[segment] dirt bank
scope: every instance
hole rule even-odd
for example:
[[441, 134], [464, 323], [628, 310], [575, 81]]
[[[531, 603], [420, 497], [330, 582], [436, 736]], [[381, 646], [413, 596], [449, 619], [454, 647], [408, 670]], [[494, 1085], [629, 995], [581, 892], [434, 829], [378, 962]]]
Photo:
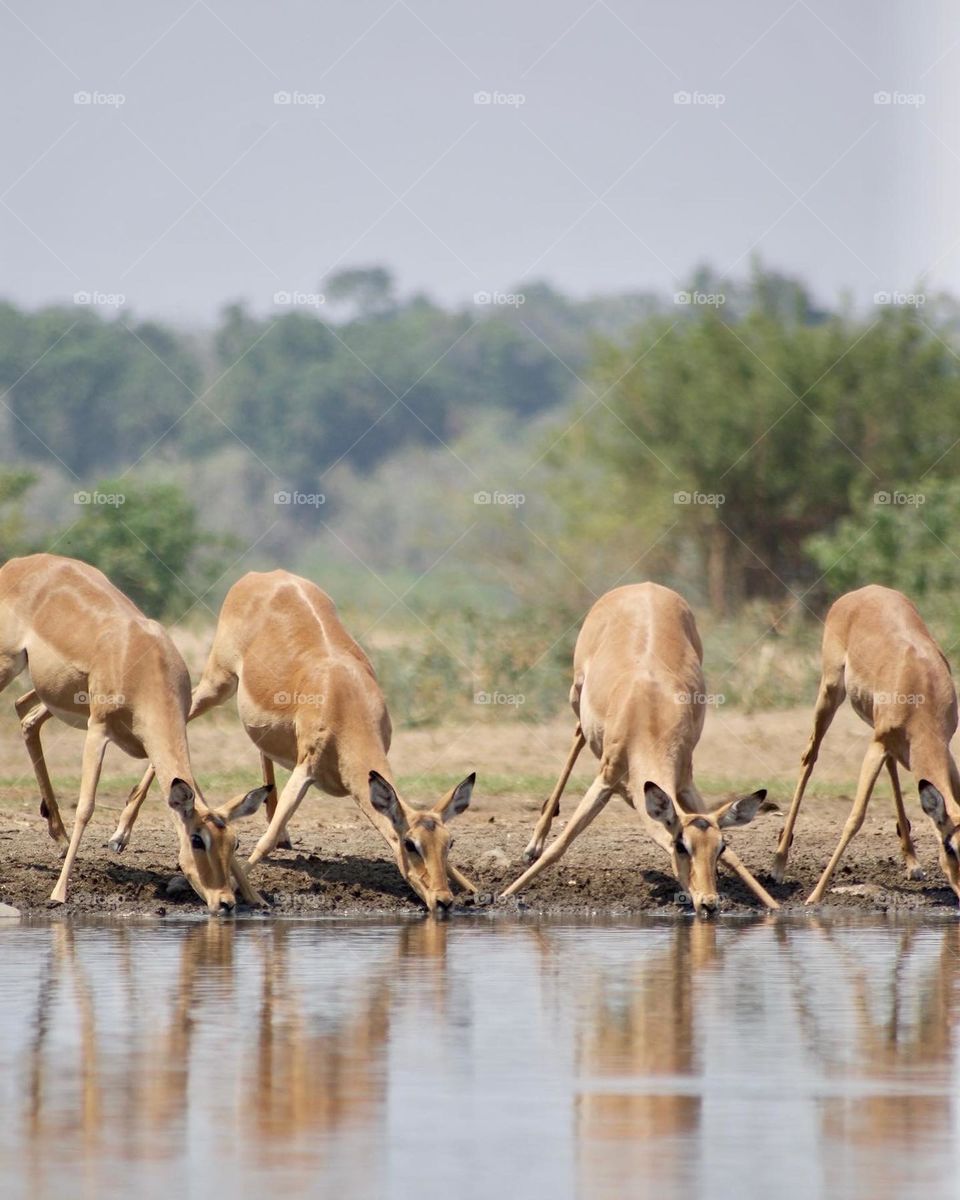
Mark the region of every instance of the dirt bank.
[[[353, 914], [415, 910], [419, 903], [406, 887], [376, 834], [349, 804], [320, 797], [304, 805], [295, 824], [293, 851], [282, 851], [256, 869], [256, 883], [278, 912], [288, 914]], [[625, 804], [612, 804], [560, 862], [544, 871], [522, 898], [531, 909], [554, 913], [599, 910], [610, 912], [685, 911], [663, 854], [648, 840]], [[82, 913], [153, 913], [185, 910], [200, 903], [191, 896], [171, 897], [166, 890], [175, 868], [175, 839], [161, 809], [145, 810], [129, 848], [119, 857], [103, 845], [113, 828], [122, 795], [114, 795], [101, 804], [88, 832], [73, 876], [68, 911]], [[903, 878], [890, 806], [880, 801], [838, 871], [828, 903], [865, 909], [957, 907], [937, 867], [935, 839], [915, 820], [919, 854], [929, 877], [920, 883]], [[488, 893], [495, 893], [521, 871], [520, 856], [535, 819], [540, 797], [481, 796], [460, 820], [452, 858]], [[780, 887], [764, 876], [782, 820], [774, 814], [730, 835], [731, 844], [783, 905], [799, 905], [815, 883], [838, 838], [849, 803], [813, 797], [803, 812], [787, 881]], [[59, 859], [40, 819], [5, 813], [0, 821], [0, 898], [28, 913], [43, 913], [59, 870]], [[721, 889], [725, 910], [745, 910], [756, 905], [737, 879], [724, 873]], [[255, 817], [240, 841], [248, 853], [262, 825]]]
[[[398, 733], [392, 758], [409, 800], [432, 804], [445, 786], [474, 766], [480, 773], [472, 807], [457, 822], [452, 859], [489, 894], [495, 894], [522, 870], [520, 857], [554, 772], [563, 760], [570, 734], [569, 718], [537, 725], [487, 724]], [[417, 910], [418, 904], [385, 854], [383, 843], [352, 803], [310, 792], [293, 822], [294, 851], [280, 851], [256, 869], [255, 882], [280, 914], [357, 914]], [[147, 801], [128, 850], [118, 857], [105, 848], [137, 765], [111, 749], [97, 807], [75, 869], [67, 912], [134, 914], [200, 910], [195, 898], [168, 896], [166, 887], [175, 871], [175, 837], [158, 796]], [[646, 837], [634, 814], [620, 801], [612, 803], [559, 863], [544, 871], [522, 898], [533, 911], [685, 912], [664, 856]], [[833, 850], [846, 815], [866, 737], [865, 727], [847, 710], [841, 711], [829, 736], [801, 814], [787, 882], [775, 886], [766, 875], [783, 817], [772, 814], [730, 834], [730, 843], [783, 905], [800, 907]], [[836, 875], [828, 904], [863, 910], [956, 908], [956, 901], [940, 873], [935, 836], [919, 808], [912, 779], [904, 777], [904, 790], [927, 880], [909, 883], [902, 872], [888, 780], [881, 779], [864, 826]], [[772, 798], [786, 809], [809, 726], [809, 712], [711, 714], [697, 758], [699, 777], [715, 785], [708, 794], [720, 800], [724, 786], [746, 789], [766, 785]], [[0, 781], [0, 898], [27, 913], [42, 914], [61, 865], [37, 811], [36, 786], [14, 721], [2, 715], [0, 752], [10, 774]], [[193, 755], [201, 779], [238, 777], [244, 787], [256, 784], [257, 758], [231, 715], [190, 727]], [[51, 725], [46, 741], [52, 778], [75, 783], [83, 734]], [[725, 909], [745, 911], [756, 904], [737, 879], [724, 872], [721, 888]], [[592, 760], [586, 750], [565, 796], [557, 831], [589, 780]], [[264, 825], [260, 813], [240, 827], [242, 851], [249, 854]], [[71, 790], [62, 785], [64, 820], [72, 821]]]

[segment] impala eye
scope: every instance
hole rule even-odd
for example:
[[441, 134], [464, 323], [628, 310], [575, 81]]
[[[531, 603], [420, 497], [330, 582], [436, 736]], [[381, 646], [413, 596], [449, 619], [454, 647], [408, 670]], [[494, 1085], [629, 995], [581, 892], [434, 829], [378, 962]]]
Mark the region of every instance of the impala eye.
[[196, 850], [205, 851], [206, 847], [201, 834], [196, 833], [191, 836], [191, 847]]
[[407, 838], [404, 843], [405, 849], [410, 853], [419, 856], [419, 850], [414, 840]]

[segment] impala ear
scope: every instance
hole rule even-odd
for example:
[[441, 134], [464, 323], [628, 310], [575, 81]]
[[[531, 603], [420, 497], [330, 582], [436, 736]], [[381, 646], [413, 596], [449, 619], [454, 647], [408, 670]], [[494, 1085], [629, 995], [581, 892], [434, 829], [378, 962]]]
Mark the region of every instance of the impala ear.
[[406, 826], [406, 820], [401, 802], [393, 785], [375, 770], [371, 770], [369, 774], [370, 792], [370, 801], [373, 808], [388, 818], [398, 833], [402, 832]]
[[167, 802], [171, 809], [184, 821], [190, 820], [194, 813], [195, 792], [187, 782], [176, 777], [172, 782]]
[[476, 772], [472, 773], [439, 802], [435, 810], [440, 816], [444, 824], [463, 813], [469, 807], [476, 778]]
[[919, 780], [919, 792], [922, 809], [940, 831], [944, 831], [949, 825], [944, 797], [934, 784], [927, 780]]
[[744, 826], [752, 821], [760, 813], [780, 811], [774, 803], [766, 800], [767, 789], [761, 789], [756, 792], [736, 799], [722, 807], [718, 815], [718, 825], [722, 829]]
[[662, 789], [652, 781], [647, 781], [644, 785], [644, 793], [646, 810], [650, 818], [664, 825], [672, 837], [676, 838], [681, 830], [681, 823], [672, 798]]
[[251, 815], [259, 809], [274, 789], [274, 785], [262, 785], [242, 795], [237, 796], [223, 804], [216, 812], [227, 822], [233, 822]]

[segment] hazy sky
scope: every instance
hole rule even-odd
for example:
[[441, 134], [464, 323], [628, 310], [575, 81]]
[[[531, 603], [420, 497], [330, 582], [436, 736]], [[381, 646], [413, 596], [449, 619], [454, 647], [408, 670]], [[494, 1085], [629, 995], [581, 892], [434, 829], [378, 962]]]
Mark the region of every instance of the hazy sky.
[[[345, 3], [180, 0], [156, 3], [1, 0], [0, 15], [6, 131], [0, 212], [2, 294], [31, 306], [87, 292], [121, 293], [137, 313], [209, 321], [223, 304], [238, 297], [265, 311], [278, 291], [317, 291], [325, 274], [344, 265], [383, 263], [395, 270], [402, 292], [423, 289], [448, 302], [540, 277], [576, 294], [627, 288], [676, 290], [697, 262], [741, 272], [756, 251], [771, 265], [804, 274], [824, 301], [848, 290], [865, 303], [879, 290], [909, 289], [925, 274], [928, 286], [960, 286], [955, 76], [960, 65], [960, 9], [941, 3], [757, 0], [628, 3], [624, 0], [556, 0], [551, 4], [417, 0], [355, 0]], [[522, 98], [523, 103], [475, 103], [477, 92]], [[302, 103], [277, 104], [277, 92], [302, 93]], [[701, 103], [676, 104], [676, 92], [697, 93]], [[876, 92], [898, 93], [899, 103], [877, 104]]]

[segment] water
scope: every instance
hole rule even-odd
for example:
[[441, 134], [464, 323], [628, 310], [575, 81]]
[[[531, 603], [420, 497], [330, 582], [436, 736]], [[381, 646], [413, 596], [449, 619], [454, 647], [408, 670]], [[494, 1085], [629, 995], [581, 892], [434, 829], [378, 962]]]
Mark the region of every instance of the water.
[[338, 1196], [356, 1198], [639, 1197], [956, 1197], [960, 1150], [957, 1031], [960, 1020], [960, 923], [782, 920], [746, 922], [519, 923], [504, 919], [372, 923], [265, 921], [141, 924], [36, 924], [0, 928], [0, 1194], [4, 1197]]

